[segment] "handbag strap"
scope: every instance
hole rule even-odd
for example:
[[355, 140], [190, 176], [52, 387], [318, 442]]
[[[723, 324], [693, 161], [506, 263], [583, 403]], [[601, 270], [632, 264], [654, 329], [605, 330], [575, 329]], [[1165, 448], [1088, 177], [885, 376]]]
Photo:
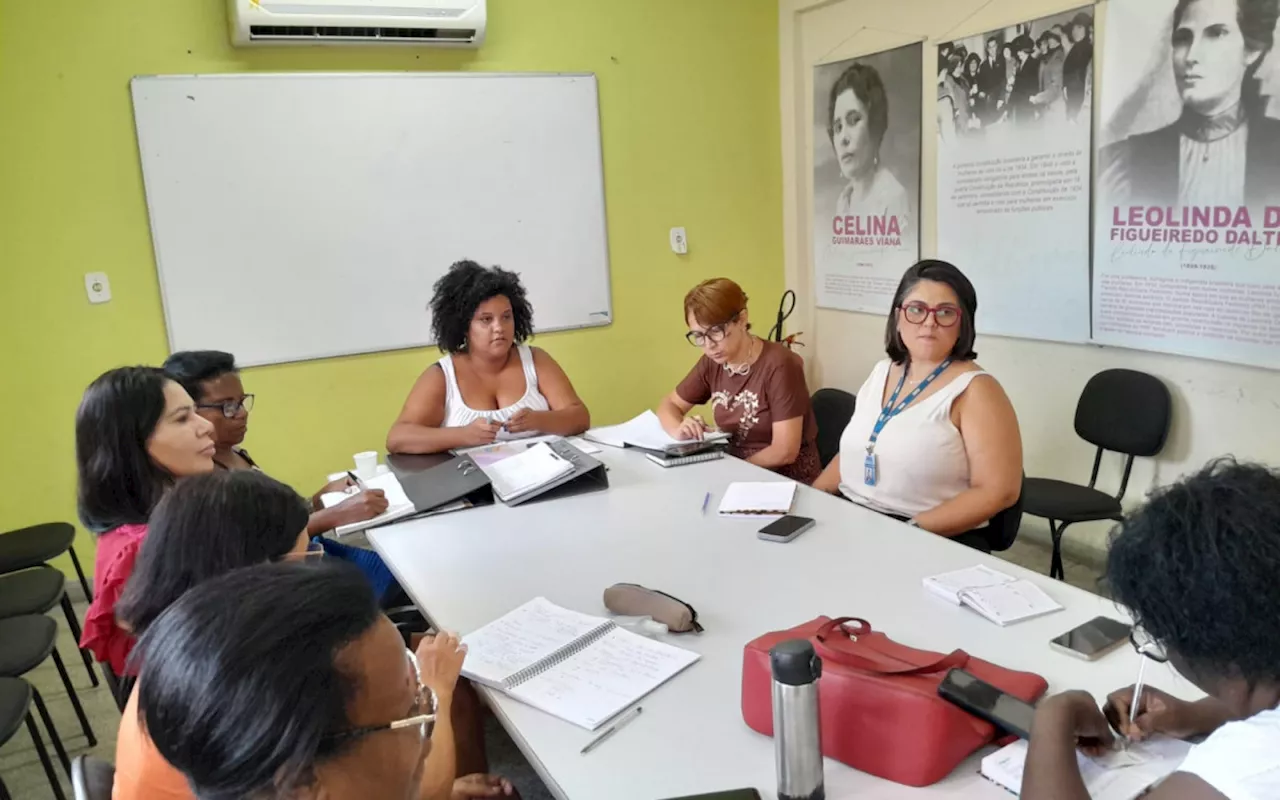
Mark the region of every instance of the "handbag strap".
[[[869, 622], [859, 618], [841, 617], [832, 620], [822, 626], [816, 635], [820, 657], [825, 659], [871, 673], [885, 675], [916, 675], [931, 674], [965, 666], [970, 658], [966, 652], [958, 649], [946, 655], [940, 655], [935, 660], [922, 664], [893, 668], [887, 668], [855, 651], [851, 647], [850, 637], [862, 636], [874, 632]], [[847, 623], [857, 623], [851, 632]]]

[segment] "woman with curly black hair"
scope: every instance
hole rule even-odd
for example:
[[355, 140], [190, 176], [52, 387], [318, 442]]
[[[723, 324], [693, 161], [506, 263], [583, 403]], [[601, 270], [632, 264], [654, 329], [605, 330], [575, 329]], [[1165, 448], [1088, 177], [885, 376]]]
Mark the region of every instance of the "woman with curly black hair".
[[387, 438], [387, 450], [396, 453], [432, 453], [492, 443], [501, 435], [506, 438], [542, 433], [569, 436], [584, 432], [590, 425], [589, 412], [558, 363], [544, 351], [524, 344], [533, 334], [532, 308], [516, 273], [466, 260], [457, 262], [435, 285], [431, 306], [434, 340], [445, 355], [418, 378]]
[[1156, 733], [1182, 738], [1208, 736], [1191, 751], [1175, 773], [1146, 796], [1151, 800], [1252, 800], [1280, 797], [1280, 583], [1276, 579], [1280, 558], [1280, 471], [1222, 458], [1195, 475], [1154, 494], [1145, 507], [1127, 518], [1111, 544], [1107, 571], [1113, 594], [1135, 619], [1134, 644], [1149, 659], [1167, 662], [1209, 697], [1193, 702], [1178, 699], [1152, 686], [1142, 688], [1135, 717], [1130, 718], [1133, 688], [1111, 694], [1102, 712], [1088, 693], [1070, 692], [1047, 699], [1038, 707], [1020, 796], [1025, 800], [1089, 798], [1076, 761], [1076, 747], [1110, 747], [1114, 729], [1135, 741]]

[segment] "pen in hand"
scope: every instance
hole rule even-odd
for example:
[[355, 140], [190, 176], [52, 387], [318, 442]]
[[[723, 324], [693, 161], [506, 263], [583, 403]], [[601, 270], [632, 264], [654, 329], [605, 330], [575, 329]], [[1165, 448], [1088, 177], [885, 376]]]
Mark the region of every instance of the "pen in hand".
[[368, 491], [368, 486], [353, 472], [349, 470], [347, 473], [348, 477], [352, 480], [357, 489], [361, 492]]
[[[1129, 725], [1134, 726], [1140, 708], [1142, 691], [1144, 687], [1144, 674], [1148, 659], [1145, 654], [1139, 653], [1140, 665], [1136, 682], [1134, 686], [1129, 715]], [[1126, 743], [1129, 739], [1127, 733], [1125, 737]]]

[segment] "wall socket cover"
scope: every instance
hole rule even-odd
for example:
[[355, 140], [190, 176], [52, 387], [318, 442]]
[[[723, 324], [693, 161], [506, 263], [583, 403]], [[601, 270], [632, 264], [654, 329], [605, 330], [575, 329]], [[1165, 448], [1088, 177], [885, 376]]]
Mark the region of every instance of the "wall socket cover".
[[106, 274], [102, 272], [94, 272], [85, 274], [85, 288], [90, 303], [104, 303], [111, 300], [111, 288]]
[[685, 229], [682, 227], [675, 227], [670, 230], [670, 246], [674, 253], [681, 254], [687, 254], [688, 250], [688, 242]]

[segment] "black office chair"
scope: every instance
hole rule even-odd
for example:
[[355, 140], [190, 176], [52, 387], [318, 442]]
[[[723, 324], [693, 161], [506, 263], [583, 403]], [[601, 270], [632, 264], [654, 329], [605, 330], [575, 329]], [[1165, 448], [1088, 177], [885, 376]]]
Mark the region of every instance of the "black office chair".
[[65, 552], [69, 555], [87, 600], [92, 600], [92, 592], [73, 546], [75, 531], [73, 526], [64, 522], [52, 522], [32, 526], [0, 534], [0, 574], [7, 573], [42, 565]]
[[1018, 498], [1013, 505], [1000, 512], [990, 520], [986, 530], [991, 552], [999, 552], [1009, 549], [1015, 541], [1019, 532], [1026, 493], [1026, 479], [1024, 474], [1023, 481], [1023, 486]]
[[[1165, 443], [1171, 419], [1172, 400], [1169, 390], [1160, 380], [1146, 373], [1124, 369], [1113, 369], [1097, 373], [1087, 382], [1078, 402], [1074, 422], [1076, 434], [1097, 448], [1088, 486], [1053, 479], [1031, 478], [1024, 481], [1023, 512], [1049, 520], [1053, 550], [1049, 576], [1060, 579], [1064, 577], [1060, 543], [1067, 527], [1078, 522], [1109, 520], [1120, 521], [1123, 517], [1121, 502], [1125, 494], [1135, 457], [1151, 457], [1158, 454]], [[1118, 492], [1114, 497], [1095, 488], [1102, 457], [1107, 450], [1125, 455], [1123, 474]]]
[[843, 390], [832, 388], [824, 388], [817, 391], [812, 395], [811, 402], [817, 425], [817, 447], [822, 465], [824, 469], [839, 453], [841, 437], [855, 410], [856, 400], [855, 396]]
[[87, 755], [79, 755], [72, 762], [71, 779], [75, 800], [111, 800], [115, 772], [113, 764]]
[[[0, 620], [0, 642], [5, 643], [0, 649], [0, 677], [19, 677], [31, 671], [51, 656], [90, 747], [96, 746], [97, 740], [61, 658], [56, 648], [57, 626], [53, 619], [44, 615], [34, 614]], [[62, 744], [51, 729], [50, 735], [55, 737], [55, 746], [62, 755]]]
[[[65, 795], [34, 720], [30, 712], [30, 706], [34, 702], [66, 768], [70, 775], [70, 766], [43, 701], [33, 686], [26, 681], [18, 678], [0, 677], [0, 746], [8, 742], [24, 722], [32, 739], [39, 758], [56, 800], [65, 800]], [[3, 782], [0, 778], [0, 800], [14, 800]]]
[[[77, 644], [81, 637], [81, 629], [73, 607], [65, 589], [66, 579], [60, 571], [46, 565], [0, 576], [0, 619], [31, 614], [45, 614], [59, 605]], [[99, 685], [91, 655], [81, 648], [80, 653], [93, 686]]]

